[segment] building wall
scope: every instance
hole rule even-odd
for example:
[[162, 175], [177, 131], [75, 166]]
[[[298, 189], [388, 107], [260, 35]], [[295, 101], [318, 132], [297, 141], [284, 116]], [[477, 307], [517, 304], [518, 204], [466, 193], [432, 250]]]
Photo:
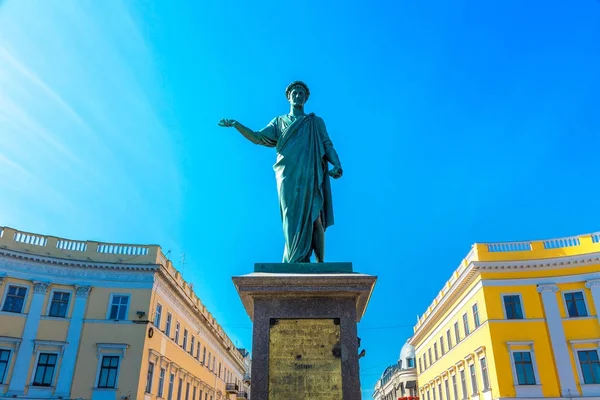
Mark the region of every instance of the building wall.
[[[476, 245], [454, 273], [417, 324], [411, 343], [416, 347], [421, 394], [428, 400], [434, 400], [432, 388], [436, 389], [436, 400], [454, 400], [453, 390], [449, 399], [443, 389], [441, 399], [438, 387], [463, 368], [469, 371], [469, 364], [473, 364], [479, 391], [473, 394], [470, 379], [467, 375], [467, 396], [463, 396], [459, 383], [458, 399], [550, 397], [580, 396], [589, 397], [600, 396], [600, 375], [594, 384], [583, 384], [581, 365], [576, 351], [593, 350], [596, 355], [600, 345], [600, 328], [597, 309], [600, 298], [600, 265], [597, 260], [600, 255], [600, 234], [572, 238], [556, 239], [540, 242], [529, 242]], [[453, 324], [458, 321], [460, 333], [464, 337], [462, 316], [465, 312], [472, 332], [443, 357], [436, 360], [434, 342], [441, 356], [440, 336], [449, 328], [455, 343]], [[585, 316], [572, 316], [567, 313], [565, 294], [582, 293], [585, 305]], [[515, 366], [516, 358], [531, 356], [533, 377], [525, 384], [519, 384]], [[518, 295], [523, 319], [507, 319], [504, 295]], [[490, 392], [481, 390], [484, 379], [481, 360], [485, 356]], [[471, 307], [477, 302], [481, 326], [473, 331], [474, 320]], [[430, 348], [433, 364], [429, 363]], [[447, 350], [447, 337], [443, 336]], [[427, 369], [424, 361], [427, 357]]]
[[[0, 312], [0, 356], [10, 355], [6, 364], [0, 357], [0, 398], [26, 397], [39, 398], [130, 399], [158, 399], [160, 369], [165, 368], [166, 375], [161, 398], [168, 398], [169, 374], [174, 373], [173, 398], [177, 398], [180, 379], [183, 397], [189, 382], [189, 398], [199, 398], [202, 389], [202, 400], [215, 400], [234, 397], [238, 391], [249, 392], [242, 382], [247, 362], [187, 283], [164, 256], [157, 246], [144, 246], [80, 242], [26, 233], [0, 227], [0, 309], [11, 302], [5, 299], [11, 286], [26, 288], [23, 309]], [[46, 385], [33, 385], [34, 378], [44, 370], [44, 360], [49, 363]], [[167, 313], [172, 315], [171, 337], [164, 333]], [[162, 320], [155, 325], [156, 305], [160, 303], [162, 307]], [[111, 316], [111, 310], [116, 301], [123, 302], [121, 311]], [[202, 363], [205, 348], [211, 356], [210, 368]], [[66, 308], [60, 308], [54, 294], [68, 300]], [[174, 342], [175, 326], [180, 323], [180, 338]], [[51, 311], [64, 309], [65, 315], [50, 315]], [[155, 366], [148, 386], [150, 362]], [[182, 349], [185, 329], [188, 336], [187, 345]], [[107, 371], [114, 367], [114, 383]], [[235, 388], [227, 383], [239, 383]], [[201, 344], [199, 357], [197, 343]]]

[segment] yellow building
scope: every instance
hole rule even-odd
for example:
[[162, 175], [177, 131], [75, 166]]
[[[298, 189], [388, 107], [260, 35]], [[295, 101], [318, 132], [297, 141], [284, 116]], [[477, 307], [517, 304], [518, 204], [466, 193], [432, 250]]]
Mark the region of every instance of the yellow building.
[[599, 360], [600, 328], [598, 311], [600, 307], [600, 234], [589, 234], [575, 237], [526, 242], [475, 244], [423, 315], [419, 319], [410, 342], [416, 349], [419, 388], [421, 400], [488, 400], [492, 399], [581, 397], [600, 399], [600, 365]]
[[163, 255], [158, 245], [128, 245], [69, 240], [18, 231], [0, 226], [0, 398], [125, 399], [210, 400], [248, 398], [248, 378], [249, 356], [245, 350], [237, 348], [169, 261]]

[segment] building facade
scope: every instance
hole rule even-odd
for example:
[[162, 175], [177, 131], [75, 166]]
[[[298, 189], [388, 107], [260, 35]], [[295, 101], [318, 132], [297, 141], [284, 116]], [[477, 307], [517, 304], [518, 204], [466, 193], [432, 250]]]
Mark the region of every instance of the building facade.
[[248, 352], [236, 348], [224, 331], [169, 260], [164, 257], [159, 246], [129, 245], [70, 240], [22, 232], [0, 226], [0, 398], [125, 399], [210, 400], [248, 398]]
[[377, 382], [372, 396], [374, 400], [418, 400], [417, 375], [416, 367], [415, 350], [411, 344], [407, 343], [401, 349], [399, 358], [397, 363], [387, 368]]
[[600, 306], [600, 233], [573, 237], [526, 242], [475, 244], [423, 315], [419, 319], [410, 342], [416, 350], [420, 395], [427, 400], [489, 400], [493, 399], [578, 397], [600, 399], [600, 365], [599, 361], [600, 329], [598, 310]]

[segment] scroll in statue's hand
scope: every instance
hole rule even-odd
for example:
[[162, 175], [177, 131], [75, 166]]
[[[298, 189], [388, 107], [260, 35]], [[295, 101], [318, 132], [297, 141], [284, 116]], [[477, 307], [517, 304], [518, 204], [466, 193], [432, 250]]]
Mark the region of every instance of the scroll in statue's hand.
[[236, 123], [237, 122], [233, 119], [221, 119], [223, 120], [219, 121], [218, 125], [222, 127], [234, 127]]
[[332, 178], [337, 179], [341, 177], [343, 173], [342, 167], [336, 166], [327, 173], [332, 177]]

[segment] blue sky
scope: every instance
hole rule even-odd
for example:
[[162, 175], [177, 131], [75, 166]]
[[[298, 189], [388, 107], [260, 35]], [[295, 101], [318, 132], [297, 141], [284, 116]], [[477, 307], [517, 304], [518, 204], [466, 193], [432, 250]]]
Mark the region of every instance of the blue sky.
[[231, 276], [251, 272], [254, 262], [279, 262], [283, 243], [273, 170], [274, 150], [250, 144], [234, 130], [217, 127], [220, 118], [234, 118], [257, 130], [288, 109], [283, 90], [291, 80], [304, 80], [312, 91], [306, 109], [323, 116], [346, 173], [332, 185], [336, 224], [327, 231], [327, 260], [353, 262], [355, 270], [380, 277], [359, 332], [368, 355], [361, 360], [362, 384], [366, 399], [384, 368], [395, 361], [416, 320], [474, 242], [523, 240], [565, 236], [600, 230], [597, 153], [600, 146], [600, 46], [600, 1], [395, 1], [303, 2], [185, 1], [50, 1], [4, 0], [0, 6], [0, 225], [56, 236], [103, 241], [160, 244], [195, 286], [199, 295], [240, 346], [250, 347], [251, 326], [231, 282]]

